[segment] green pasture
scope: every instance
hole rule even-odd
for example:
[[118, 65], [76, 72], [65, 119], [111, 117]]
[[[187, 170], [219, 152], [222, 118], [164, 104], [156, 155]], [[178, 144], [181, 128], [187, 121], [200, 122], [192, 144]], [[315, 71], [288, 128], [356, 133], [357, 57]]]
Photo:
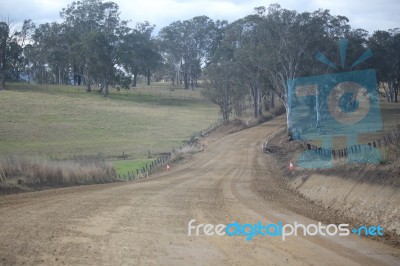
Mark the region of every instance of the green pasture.
[[[91, 93], [86, 92], [84, 87], [51, 85], [31, 85], [24, 83], [8, 84], [8, 90], [0, 92], [0, 155], [9, 155], [27, 157], [54, 158], [62, 160], [79, 156], [100, 157], [112, 162], [120, 175], [143, 165], [150, 151], [152, 157], [156, 157], [160, 153], [167, 152], [184, 144], [193, 133], [206, 128], [219, 118], [218, 107], [201, 97], [200, 91], [188, 91], [171, 87], [169, 84], [157, 84], [150, 86], [142, 86], [128, 91], [111, 89], [109, 97], [105, 98], [96, 92], [98, 88], [94, 85]], [[128, 160], [118, 161], [123, 153]], [[128, 159], [133, 163], [131, 168]]]

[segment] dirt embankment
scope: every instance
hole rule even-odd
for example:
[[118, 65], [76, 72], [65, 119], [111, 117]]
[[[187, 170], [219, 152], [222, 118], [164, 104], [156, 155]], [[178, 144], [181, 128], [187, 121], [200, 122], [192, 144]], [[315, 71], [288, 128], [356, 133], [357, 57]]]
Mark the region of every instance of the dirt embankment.
[[400, 238], [400, 189], [387, 183], [379, 184], [370, 183], [363, 180], [363, 176], [358, 176], [358, 178], [349, 178], [345, 176], [314, 174], [308, 175], [300, 175], [294, 178], [289, 184], [300, 193], [308, 198], [321, 204], [325, 207], [337, 210], [338, 214], [346, 216], [361, 224], [368, 225], [381, 225], [387, 232], [396, 233]]
[[[287, 188], [311, 203], [320, 206], [321, 210], [308, 214], [314, 218], [326, 222], [349, 223], [355, 226], [366, 225], [366, 226], [379, 225], [384, 228], [385, 237], [379, 239], [396, 246], [400, 246], [400, 172], [395, 163], [383, 166], [366, 164], [348, 164], [344, 162], [335, 162], [334, 167], [330, 169], [312, 170], [299, 169], [296, 165], [296, 156], [305, 148], [299, 143], [288, 141], [284, 130], [268, 143], [285, 148], [286, 153], [281, 155], [275, 154], [269, 155], [277, 165], [277, 173]], [[293, 174], [289, 169], [289, 161], [294, 161], [295, 167]]]

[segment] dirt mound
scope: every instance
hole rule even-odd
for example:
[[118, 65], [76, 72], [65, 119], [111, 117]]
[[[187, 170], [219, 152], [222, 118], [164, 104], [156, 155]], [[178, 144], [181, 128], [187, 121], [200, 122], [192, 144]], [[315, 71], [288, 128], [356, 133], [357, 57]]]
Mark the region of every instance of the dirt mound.
[[[302, 143], [293, 141], [289, 142], [285, 131], [283, 131], [271, 140], [267, 144], [285, 148], [286, 154], [272, 154], [279, 171], [282, 175], [282, 181], [289, 189], [303, 197], [311, 203], [321, 206], [324, 210], [307, 214], [307, 210], [297, 208], [298, 211], [325, 222], [345, 222], [357, 226], [364, 225], [368, 226], [379, 225], [384, 228], [385, 240], [395, 246], [400, 246], [400, 174], [397, 161], [386, 165], [356, 164], [348, 164], [344, 161], [335, 161], [333, 167], [328, 169], [314, 169], [310, 170], [302, 169], [296, 165], [296, 157], [307, 148]], [[291, 172], [288, 165], [292, 161], [295, 165], [295, 171]]]

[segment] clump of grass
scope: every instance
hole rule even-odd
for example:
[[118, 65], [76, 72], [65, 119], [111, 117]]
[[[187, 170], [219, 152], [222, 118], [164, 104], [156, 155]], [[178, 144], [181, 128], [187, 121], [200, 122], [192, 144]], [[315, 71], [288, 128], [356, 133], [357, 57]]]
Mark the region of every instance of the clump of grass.
[[55, 161], [50, 161], [39, 159], [28, 159], [12, 157], [7, 157], [5, 158], [0, 158], [0, 182], [5, 183], [13, 183], [37, 186], [63, 186], [89, 184], [113, 182], [118, 181], [115, 169], [101, 160], [97, 160]]
[[397, 162], [400, 166], [400, 140], [398, 140], [397, 143], [394, 143], [387, 146], [382, 149], [382, 163], [390, 163]]
[[385, 133], [384, 138], [385, 142], [389, 142], [389, 145], [386, 145], [382, 150], [383, 155], [383, 159], [382, 162], [385, 163], [390, 163], [395, 162], [400, 163], [400, 125], [397, 126], [397, 127], [390, 131]]

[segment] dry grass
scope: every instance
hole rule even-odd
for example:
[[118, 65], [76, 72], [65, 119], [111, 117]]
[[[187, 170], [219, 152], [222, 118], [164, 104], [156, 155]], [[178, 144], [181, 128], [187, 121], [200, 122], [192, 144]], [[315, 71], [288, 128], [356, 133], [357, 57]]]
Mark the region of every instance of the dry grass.
[[397, 139], [397, 143], [394, 143], [392, 144], [381, 148], [382, 154], [382, 162], [385, 164], [393, 164], [395, 167], [396, 165], [399, 170], [400, 168], [400, 139]]
[[105, 183], [110, 182], [117, 181], [115, 169], [100, 160], [68, 161], [49, 161], [38, 159], [22, 159], [14, 157], [8, 157], [0, 159], [0, 183], [8, 184], [32, 186], [65, 186], [83, 184]]

